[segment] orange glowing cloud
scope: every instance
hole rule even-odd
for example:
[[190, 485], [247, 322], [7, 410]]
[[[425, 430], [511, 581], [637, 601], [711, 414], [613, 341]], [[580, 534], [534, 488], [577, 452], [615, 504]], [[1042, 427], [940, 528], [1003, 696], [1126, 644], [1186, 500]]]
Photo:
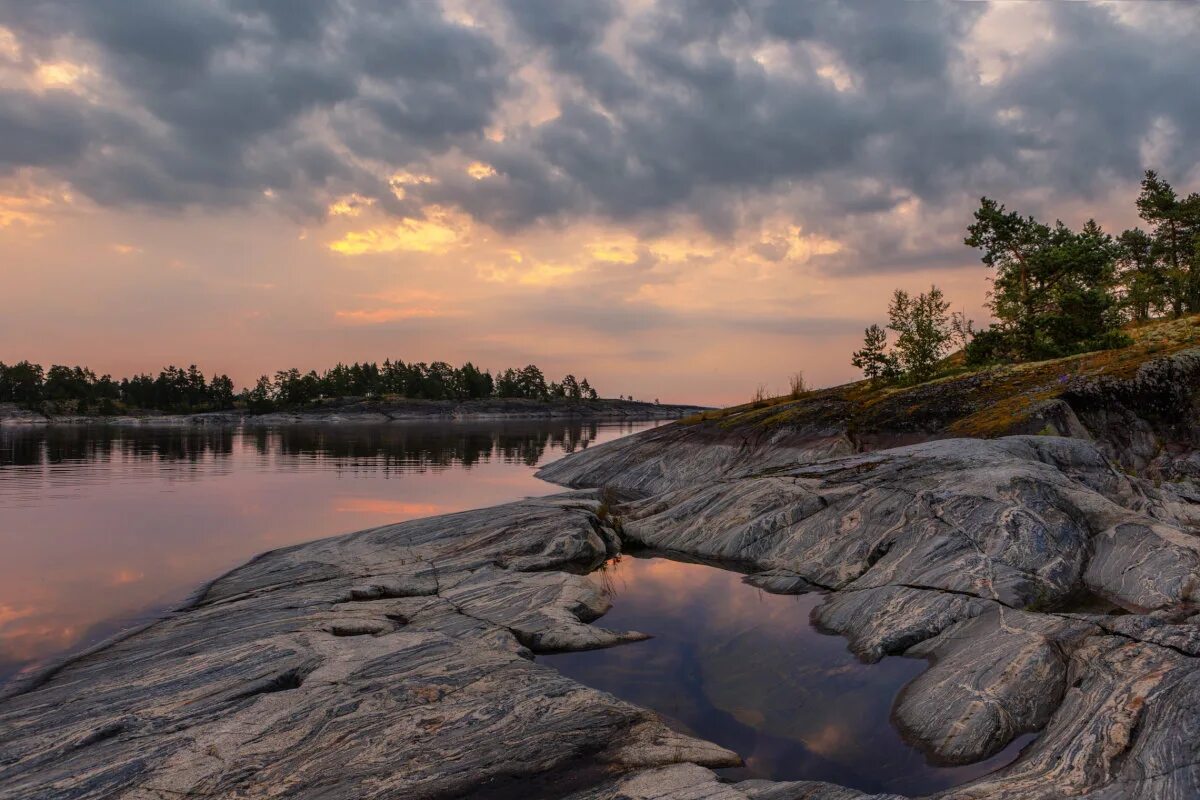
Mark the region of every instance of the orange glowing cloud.
[[63, 89], [73, 87], [82, 78], [90, 73], [90, 69], [86, 66], [65, 61], [59, 61], [39, 64], [34, 73], [34, 82], [38, 89]]
[[327, 246], [335, 252], [350, 256], [406, 251], [430, 253], [445, 253], [460, 241], [460, 231], [446, 213], [433, 209], [427, 209], [428, 219], [404, 218], [396, 225], [387, 225], [349, 232]]
[[417, 174], [406, 171], [400, 171], [391, 175], [388, 180], [389, 185], [393, 193], [398, 198], [403, 200], [406, 196], [406, 186], [434, 183], [434, 179], [430, 175]]
[[486, 178], [495, 176], [497, 174], [495, 169], [491, 165], [481, 162], [476, 161], [471, 163], [466, 170], [469, 176], [476, 180], [482, 180]]
[[14, 621], [30, 616], [36, 612], [32, 607], [20, 608], [19, 609], [6, 604], [0, 604], [0, 627], [3, 627]]
[[587, 251], [592, 258], [599, 261], [618, 263], [635, 263], [638, 259], [637, 251], [638, 243], [635, 237], [625, 237], [617, 239], [595, 242], [587, 245]]
[[384, 304], [357, 309], [335, 310], [335, 317], [346, 322], [360, 324], [375, 324], [404, 319], [429, 318], [457, 316], [459, 312], [444, 305], [443, 296], [439, 293], [416, 289], [403, 289], [399, 290], [388, 290], [362, 295], [365, 299]]
[[6, 60], [11, 61], [16, 61], [20, 59], [22, 51], [21, 45], [13, 32], [6, 27], [0, 26], [0, 56]]
[[360, 215], [365, 208], [372, 206], [375, 202], [374, 198], [369, 198], [356, 194], [351, 194], [338, 199], [328, 207], [327, 212], [332, 216], [347, 216], [354, 217]]
[[504, 265], [506, 266], [483, 265], [477, 268], [477, 277], [485, 281], [495, 283], [513, 283], [530, 286], [543, 286], [557, 283], [570, 276], [583, 271], [584, 265], [540, 262], [526, 266]]
[[56, 206], [68, 204], [72, 201], [72, 196], [64, 188], [39, 185], [28, 172], [21, 172], [13, 179], [0, 183], [0, 230], [16, 224], [32, 227], [50, 224]]

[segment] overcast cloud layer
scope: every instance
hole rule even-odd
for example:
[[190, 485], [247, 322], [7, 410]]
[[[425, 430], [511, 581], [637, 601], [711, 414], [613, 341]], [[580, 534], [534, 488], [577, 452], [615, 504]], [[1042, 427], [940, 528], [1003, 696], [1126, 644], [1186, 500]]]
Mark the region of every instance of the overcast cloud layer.
[[[813, 281], [961, 270], [974, 259], [961, 245], [962, 226], [978, 196], [987, 193], [1028, 211], [1130, 224], [1131, 188], [1148, 166], [1195, 190], [1200, 122], [1199, 10], [1193, 4], [1034, 4], [800, 3], [772, 0], [659, 3], [606, 0], [510, 0], [506, 3], [88, 0], [0, 1], [0, 178], [34, 195], [53, 185], [99, 214], [198, 220], [232, 212], [291, 239], [353, 215], [371, 227], [351, 233], [339, 252], [390, 256], [401, 269], [409, 252], [445, 255], [467, 225], [476, 248], [503, 241], [518, 265], [480, 267], [481, 251], [461, 254], [492, 284], [517, 315], [570, 302], [572, 323], [593, 318], [596, 332], [635, 318], [651, 329], [707, 324], [780, 336], [805, 329], [803, 321], [755, 304], [753, 292], [724, 310], [700, 301], [705, 283], [670, 289], [707, 274], [713, 294], [727, 290], [720, 277], [742, 255], [758, 280], [772, 264]], [[620, 272], [570, 261], [562, 243], [584, 229], [632, 239], [627, 258], [594, 256]], [[680, 235], [706, 238], [710, 249], [676, 264], [645, 242]], [[340, 319], [401, 324], [384, 309], [350, 308]], [[831, 314], [828, 330], [853, 331], [867, 314]], [[523, 243], [555, 238], [535, 272]], [[625, 348], [650, 360], [667, 351], [645, 340]], [[505, 294], [505, 275], [540, 294]], [[497, 358], [537, 350], [511, 346], [497, 347]], [[435, 327], [440, 316], [432, 306], [416, 316]]]

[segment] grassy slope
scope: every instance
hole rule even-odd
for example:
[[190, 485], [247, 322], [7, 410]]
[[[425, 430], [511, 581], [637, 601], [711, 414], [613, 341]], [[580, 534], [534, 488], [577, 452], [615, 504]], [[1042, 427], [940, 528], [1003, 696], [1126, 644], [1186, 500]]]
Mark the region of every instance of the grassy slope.
[[969, 370], [962, 366], [962, 354], [951, 355], [943, 364], [943, 377], [915, 386], [874, 386], [865, 381], [812, 391], [797, 399], [785, 396], [684, 418], [683, 424], [714, 423], [725, 430], [747, 426], [765, 430], [780, 427], [817, 432], [839, 428], [862, 434], [881, 432], [944, 433], [950, 435], [989, 437], [1019, 431], [1039, 407], [1083, 382], [1105, 377], [1119, 380], [1132, 378], [1143, 363], [1200, 346], [1200, 314], [1173, 320], [1157, 321], [1127, 328], [1135, 343], [1122, 349], [1087, 353], [1053, 360]]

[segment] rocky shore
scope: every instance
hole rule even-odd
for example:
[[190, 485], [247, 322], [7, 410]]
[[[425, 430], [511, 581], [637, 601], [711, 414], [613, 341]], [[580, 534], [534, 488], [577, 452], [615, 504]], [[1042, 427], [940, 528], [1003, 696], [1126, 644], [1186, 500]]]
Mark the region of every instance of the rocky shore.
[[347, 424], [380, 424], [394, 422], [432, 421], [472, 421], [536, 419], [636, 420], [675, 419], [705, 410], [700, 407], [613, 399], [540, 401], [517, 398], [499, 398], [483, 400], [385, 400], [355, 399], [332, 401], [301, 409], [254, 414], [239, 410], [182, 414], [151, 413], [109, 416], [44, 414], [11, 404], [0, 403], [0, 425], [226, 426], [235, 425], [259, 426]]
[[[930, 667], [905, 688], [894, 707], [894, 723], [933, 760], [961, 764], [988, 757], [1025, 732], [1040, 734], [1008, 767], [935, 795], [946, 800], [1188, 799], [1200, 796], [1200, 501], [1190, 474], [1196, 407], [1150, 406], [1146, 393], [1194, 355], [1176, 354], [1120, 380], [1074, 387], [1064, 428], [991, 439], [954, 437], [946, 428], [896, 431], [914, 442], [902, 446], [806, 421], [766, 426], [699, 420], [659, 428], [576, 453], [542, 469], [543, 478], [579, 488], [556, 496], [391, 526], [273, 551], [218, 579], [161, 620], [9, 687], [0, 698], [0, 795], [25, 798], [212, 797], [866, 800], [860, 791], [818, 782], [723, 781], [713, 769], [739, 763], [739, 755], [673, 731], [652, 713], [576, 683], [537, 661], [538, 654], [622, 645], [643, 635], [599, 625], [609, 600], [586, 575], [622, 551], [641, 546], [736, 563], [752, 584], [777, 593], [823, 592], [814, 620], [868, 662], [897, 653], [926, 658]], [[1197, 385], [1188, 378], [1160, 396], [1190, 398]], [[1119, 457], [1134, 441], [1140, 465]]]

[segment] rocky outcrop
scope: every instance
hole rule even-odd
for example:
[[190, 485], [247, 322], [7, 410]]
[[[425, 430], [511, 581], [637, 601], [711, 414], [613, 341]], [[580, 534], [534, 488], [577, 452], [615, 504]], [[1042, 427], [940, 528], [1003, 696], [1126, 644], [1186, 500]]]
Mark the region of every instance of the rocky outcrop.
[[779, 593], [824, 592], [814, 619], [868, 661], [897, 653], [929, 659], [930, 667], [907, 686], [894, 707], [895, 724], [934, 759], [957, 764], [986, 758], [1025, 732], [1040, 734], [1009, 767], [937, 795], [946, 799], [1192, 798], [1200, 794], [1200, 547], [1189, 491], [1153, 484], [1114, 467], [1092, 442], [1067, 438], [949, 439], [822, 460], [784, 441], [752, 441], [749, 452], [695, 450], [667, 454], [680, 425], [630, 443], [624, 439], [568, 457], [543, 473], [617, 485], [638, 496], [585, 491], [391, 526], [271, 552], [217, 580], [177, 613], [12, 688], [0, 702], [0, 795], [19, 797], [526, 797], [864, 800], [858, 791], [816, 782], [720, 781], [711, 768], [738, 763], [736, 754], [670, 730], [653, 714], [575, 683], [531, 659], [537, 654], [617, 645], [642, 637], [592, 624], [609, 607], [607, 597], [585, 575], [623, 547], [646, 546], [736, 563], [754, 584]]
[[604, 447], [592, 448], [576, 457], [553, 462], [538, 471], [538, 477], [559, 485], [588, 488], [602, 487], [637, 496], [654, 495], [677, 488], [707, 484], [713, 481], [757, 473], [775, 467], [781, 468], [856, 452], [856, 447], [843, 430], [772, 430], [750, 428], [729, 430], [707, 423], [665, 426], [618, 439]]
[[[1115, 366], [1103, 362], [1105, 352], [1077, 358], [972, 373], [909, 387], [875, 387], [862, 383], [820, 390], [796, 400], [787, 399], [691, 417], [683, 424], [641, 433], [567, 461], [550, 464], [539, 474], [547, 480], [574, 487], [607, 487], [644, 496], [712, 480], [758, 473], [764, 469], [948, 438], [1043, 434], [1090, 440], [1107, 460], [1129, 473], [1153, 479], [1175, 480], [1200, 476], [1200, 349], [1194, 348], [1162, 356], [1118, 351], [1110, 357]], [[1196, 319], [1172, 322], [1194, 336]]]
[[[1018, 762], [986, 780], [945, 792], [944, 797], [1056, 798], [1068, 796], [1184, 798], [1200, 791], [1200, 746], [1172, 735], [1170, 727], [1200, 725], [1200, 716], [1183, 723], [1163, 700], [1149, 708], [1150, 699], [1169, 696], [1183, 708], [1196, 708], [1200, 663], [1194, 659], [1200, 632], [1191, 611], [1200, 599], [1200, 538], [1193, 527], [1194, 509], [1170, 487], [1160, 488], [1115, 469], [1094, 444], [1077, 439], [1027, 436], [994, 440], [954, 439], [754, 472], [746, 467], [629, 502], [621, 510], [621, 528], [627, 542], [739, 563], [754, 584], [779, 592], [828, 591], [814, 615], [816, 624], [847, 637], [853, 650], [867, 661], [897, 653], [928, 658], [932, 666], [905, 689], [893, 712], [904, 733], [941, 763], [969, 763], [992, 755], [1025, 731], [1044, 733]], [[619, 442], [574, 457], [548, 471], [579, 469], [572, 461], [604, 464]]]
[[1137, 474], [1171, 478], [1200, 476], [1200, 367], [1200, 350], [1189, 350], [1164, 358], [1152, 360], [1140, 366], [1132, 376], [1125, 378], [1107, 376], [1072, 380], [1061, 397], [1041, 412], [1053, 430], [1064, 435], [1082, 435], [1095, 441], [1098, 447], [1110, 460]]

